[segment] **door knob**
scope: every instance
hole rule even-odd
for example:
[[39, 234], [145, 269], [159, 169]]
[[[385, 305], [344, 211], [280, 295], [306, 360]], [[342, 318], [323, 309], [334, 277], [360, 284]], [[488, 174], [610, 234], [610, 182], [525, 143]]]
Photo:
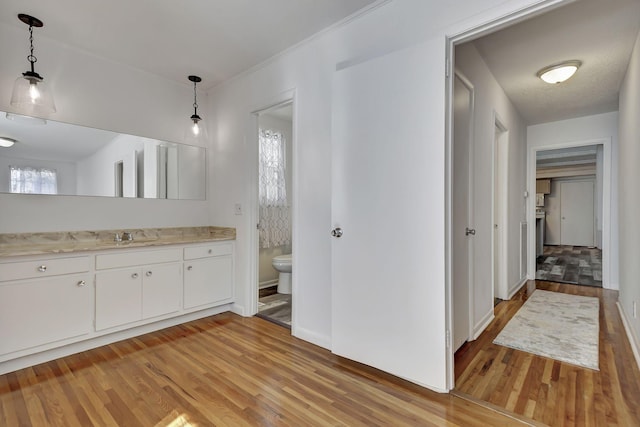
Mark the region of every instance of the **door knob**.
[[339, 238], [343, 235], [343, 231], [339, 226], [331, 231], [331, 235], [334, 237]]
[[476, 230], [475, 229], [471, 229], [467, 227], [465, 230], [465, 235], [467, 236], [471, 235], [475, 235], [476, 234]]

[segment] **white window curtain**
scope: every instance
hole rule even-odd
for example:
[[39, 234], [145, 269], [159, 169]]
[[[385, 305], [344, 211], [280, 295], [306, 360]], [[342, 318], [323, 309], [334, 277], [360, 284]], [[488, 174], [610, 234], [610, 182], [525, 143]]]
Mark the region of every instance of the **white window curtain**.
[[46, 168], [20, 167], [10, 166], [10, 177], [11, 193], [43, 194], [57, 194], [57, 174], [56, 170]]
[[290, 208], [287, 201], [285, 173], [286, 169], [285, 140], [282, 133], [266, 129], [259, 129], [259, 239], [261, 248], [269, 248], [291, 244]]

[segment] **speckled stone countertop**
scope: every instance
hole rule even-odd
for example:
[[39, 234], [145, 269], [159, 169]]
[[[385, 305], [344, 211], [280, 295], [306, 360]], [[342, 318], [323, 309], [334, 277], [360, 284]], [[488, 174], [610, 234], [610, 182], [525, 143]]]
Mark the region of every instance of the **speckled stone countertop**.
[[[0, 257], [31, 255], [68, 253], [111, 249], [156, 246], [176, 244], [201, 243], [216, 241], [235, 240], [236, 236], [235, 228], [205, 226], [197, 227], [157, 228], [111, 230], [56, 232], [28, 233], [0, 234]], [[122, 236], [124, 231], [132, 233], [133, 241], [115, 242], [116, 232]]]

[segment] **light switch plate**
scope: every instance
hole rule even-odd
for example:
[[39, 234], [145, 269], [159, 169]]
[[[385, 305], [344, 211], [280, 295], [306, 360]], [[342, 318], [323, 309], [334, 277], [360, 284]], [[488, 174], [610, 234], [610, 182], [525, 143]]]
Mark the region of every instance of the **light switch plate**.
[[242, 205], [240, 203], [236, 203], [234, 207], [234, 211], [235, 215], [242, 215]]

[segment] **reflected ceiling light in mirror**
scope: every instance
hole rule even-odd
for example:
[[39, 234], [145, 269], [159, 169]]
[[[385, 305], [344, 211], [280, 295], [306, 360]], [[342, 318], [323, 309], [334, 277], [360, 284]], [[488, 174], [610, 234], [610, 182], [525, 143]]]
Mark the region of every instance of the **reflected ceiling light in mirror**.
[[565, 61], [561, 63], [548, 66], [538, 71], [536, 75], [545, 82], [551, 84], [555, 84], [563, 82], [567, 80], [573, 76], [581, 65], [581, 61], [575, 60], [571, 60], [569, 61]]
[[16, 140], [11, 138], [5, 137], [0, 137], [0, 147], [1, 147], [7, 148], [12, 146], [18, 141]]
[[6, 119], [22, 124], [27, 125], [46, 125], [47, 121], [41, 118], [10, 113], [8, 111], [5, 115]]
[[19, 14], [18, 19], [29, 26], [29, 30], [30, 52], [27, 58], [30, 64], [30, 69], [25, 72], [15, 80], [10, 104], [24, 113], [38, 116], [45, 115], [55, 112], [56, 110], [52, 95], [43, 81], [43, 77], [36, 72], [34, 68], [37, 59], [34, 54], [33, 39], [33, 27], [42, 27], [44, 23], [40, 20], [27, 14]]
[[194, 97], [194, 101], [193, 105], [194, 109], [194, 114], [190, 118], [190, 122], [188, 127], [185, 131], [184, 142], [192, 144], [201, 145], [207, 140], [206, 129], [202, 122], [202, 118], [197, 113], [198, 106], [197, 101], [197, 93], [196, 88], [197, 84], [203, 80], [199, 77], [191, 74], [188, 78], [189, 81], [193, 82]]

